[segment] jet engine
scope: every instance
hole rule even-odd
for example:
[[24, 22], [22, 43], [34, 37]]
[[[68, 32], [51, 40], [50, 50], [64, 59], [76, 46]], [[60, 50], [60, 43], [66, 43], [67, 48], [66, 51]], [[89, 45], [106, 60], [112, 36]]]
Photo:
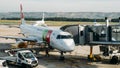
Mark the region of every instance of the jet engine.
[[12, 48], [27, 48], [27, 42], [23, 41], [18, 41], [14, 44], [12, 44]]

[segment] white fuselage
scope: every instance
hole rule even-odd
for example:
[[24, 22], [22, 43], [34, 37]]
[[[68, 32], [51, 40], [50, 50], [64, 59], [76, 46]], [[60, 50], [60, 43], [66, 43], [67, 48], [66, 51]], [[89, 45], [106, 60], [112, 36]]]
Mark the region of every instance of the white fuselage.
[[21, 23], [20, 28], [22, 32], [25, 36], [26, 37], [30, 38], [34, 38], [38, 43], [41, 41], [47, 42], [50, 46], [59, 50], [65, 52], [73, 51], [75, 46], [74, 40], [73, 39], [70, 33], [66, 32], [64, 32], [58, 29], [59, 30], [54, 30], [47, 27], [39, 26], [39, 27], [31, 25], [26, 24], [22, 24]]

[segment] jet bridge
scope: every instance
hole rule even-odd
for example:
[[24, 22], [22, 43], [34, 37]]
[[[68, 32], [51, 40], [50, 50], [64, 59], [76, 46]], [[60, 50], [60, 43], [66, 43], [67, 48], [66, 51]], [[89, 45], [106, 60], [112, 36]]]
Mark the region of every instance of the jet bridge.
[[96, 44], [101, 45], [99, 44], [104, 45], [117, 45], [118, 44], [119, 46], [120, 42], [120, 25], [111, 25], [106, 28], [106, 25], [95, 26], [93, 25], [66, 25], [68, 26], [64, 26], [60, 28], [61, 30], [66, 31], [72, 34], [74, 39], [75, 43], [79, 45], [90, 45], [88, 44], [94, 45], [98, 45]]
[[67, 25], [60, 28], [60, 29], [64, 31], [66, 31], [72, 34], [73, 36], [73, 38], [75, 42], [75, 44], [79, 44], [77, 45], [82, 44], [86, 44], [88, 42], [84, 39], [86, 38], [86, 33], [85, 35], [86, 31], [86, 26], [80, 25]]
[[[66, 31], [72, 34], [73, 35], [73, 39], [74, 39], [76, 45], [82, 45], [80, 46], [90, 45], [90, 55], [88, 57], [91, 61], [91, 59], [94, 60], [94, 57], [96, 59], [92, 54], [94, 44], [95, 45], [103, 45], [105, 46], [100, 46], [100, 51], [102, 51], [104, 56], [108, 56], [113, 55], [114, 51], [118, 50], [119, 53], [120, 51], [120, 46], [117, 45], [120, 45], [120, 25], [67, 25], [60, 28], [60, 29], [64, 31]], [[111, 60], [111, 62], [114, 58], [114, 56]], [[118, 56], [120, 55], [116, 56], [115, 57], [120, 57]], [[112, 46], [109, 46], [110, 45]]]

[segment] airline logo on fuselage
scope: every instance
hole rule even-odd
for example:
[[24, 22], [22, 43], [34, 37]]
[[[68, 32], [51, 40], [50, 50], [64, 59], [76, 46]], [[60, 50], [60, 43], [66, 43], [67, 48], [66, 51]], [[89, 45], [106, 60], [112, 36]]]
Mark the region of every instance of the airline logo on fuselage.
[[43, 41], [46, 41], [49, 45], [50, 41], [50, 36], [52, 32], [52, 30], [44, 30], [42, 37], [43, 37]]

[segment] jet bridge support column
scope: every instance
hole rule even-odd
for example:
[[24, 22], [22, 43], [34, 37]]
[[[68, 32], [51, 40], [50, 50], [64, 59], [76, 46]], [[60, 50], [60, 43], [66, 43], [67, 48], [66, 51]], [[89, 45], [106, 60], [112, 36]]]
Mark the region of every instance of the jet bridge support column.
[[93, 58], [93, 46], [90, 46], [90, 58]]
[[101, 57], [98, 55], [93, 55], [93, 45], [90, 45], [90, 55], [88, 55], [88, 60], [93, 61], [101, 61]]
[[106, 41], [111, 41], [112, 40], [111, 36], [112, 36], [111, 31], [111, 29], [112, 31], [111, 26], [109, 26], [109, 22], [111, 20], [106, 17], [105, 18], [106, 22]]
[[88, 60], [95, 60], [94, 56], [93, 55], [93, 47], [94, 46], [90, 45], [90, 54], [88, 56]]

